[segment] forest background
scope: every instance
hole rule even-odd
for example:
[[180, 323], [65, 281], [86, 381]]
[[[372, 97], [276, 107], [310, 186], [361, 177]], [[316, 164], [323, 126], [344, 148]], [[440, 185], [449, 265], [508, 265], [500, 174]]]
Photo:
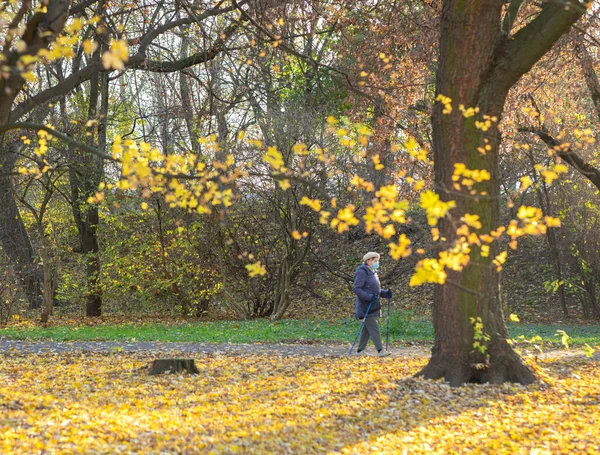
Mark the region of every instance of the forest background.
[[[430, 318], [434, 277], [419, 277], [414, 268], [440, 249], [423, 193], [433, 189], [432, 132], [431, 115], [434, 104], [452, 108], [452, 100], [435, 93], [442, 3], [422, 1], [388, 2], [298, 1], [182, 2], [50, 2], [35, 9], [27, 2], [11, 1], [1, 10], [4, 33], [3, 131], [0, 185], [0, 322], [5, 326], [39, 318], [48, 323], [52, 312], [67, 319], [111, 315], [212, 320], [264, 318], [319, 318], [337, 320], [351, 317], [353, 309], [352, 277], [366, 250], [383, 254], [381, 281], [394, 290], [394, 308]], [[600, 113], [600, 86], [597, 75], [597, 13], [592, 7], [509, 92], [502, 120], [502, 144], [498, 147], [501, 226], [523, 221], [522, 231], [498, 238], [496, 264], [502, 271], [502, 302], [505, 314], [515, 314], [524, 322], [592, 322], [599, 317], [598, 290], [598, 156], [594, 138]], [[536, 4], [514, 2], [519, 8], [505, 11], [504, 25], [517, 32], [541, 11]], [[382, 221], [373, 200], [385, 204], [387, 196], [397, 211]], [[42, 16], [50, 32], [37, 41], [31, 36]], [[477, 177], [458, 173], [464, 189], [478, 182]], [[467, 117], [477, 114], [472, 106], [453, 106]], [[478, 219], [466, 219], [464, 226], [477, 227]], [[327, 200], [332, 210], [326, 213], [320, 203]]]
[[[599, 453], [598, 387], [600, 239], [598, 235], [600, 174], [596, 139], [600, 109], [598, 6], [595, 2], [499, 0], [217, 0], [6, 0], [0, 10], [0, 453], [440, 453], [546, 454]], [[392, 357], [346, 356], [359, 324], [354, 318], [353, 273], [367, 250], [381, 253], [381, 283], [394, 291], [389, 326]], [[195, 354], [198, 375], [149, 375], [148, 361], [157, 356], [180, 357]]]

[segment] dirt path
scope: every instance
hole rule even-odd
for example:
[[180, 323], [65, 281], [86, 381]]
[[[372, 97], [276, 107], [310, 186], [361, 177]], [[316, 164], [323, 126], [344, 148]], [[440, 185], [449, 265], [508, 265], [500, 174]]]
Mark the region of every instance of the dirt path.
[[[88, 341], [68, 342], [0, 340], [0, 353], [8, 353], [13, 352], [38, 354], [43, 353], [84, 352], [103, 353], [126, 352], [168, 352], [172, 353], [237, 355], [246, 354], [260, 355], [303, 356], [338, 357], [348, 356], [350, 345], [320, 344], [262, 344], [258, 343], [246, 344], [186, 343], [162, 342], [127, 342], [105, 341]], [[390, 349], [392, 356], [399, 357], [417, 357], [429, 354], [429, 349], [422, 347], [395, 347]], [[375, 355], [376, 351], [372, 348], [367, 348], [367, 355]]]
[[[154, 342], [81, 341], [73, 342], [0, 340], [0, 353], [5, 354], [13, 353], [32, 354], [78, 352], [103, 353], [127, 353], [138, 352], [179, 354], [244, 355], [314, 356], [321, 357], [344, 357], [348, 355], [350, 345], [321, 343], [315, 344], [276, 344], [266, 343], [238, 344]], [[397, 346], [390, 348], [391, 356], [401, 358], [410, 358], [426, 356], [430, 356], [430, 348], [422, 346]], [[577, 348], [569, 350], [547, 350], [537, 356], [544, 358], [561, 358], [584, 357], [584, 353]], [[373, 347], [368, 347], [365, 356], [375, 356], [376, 352]], [[600, 351], [595, 351], [592, 360], [600, 360]]]

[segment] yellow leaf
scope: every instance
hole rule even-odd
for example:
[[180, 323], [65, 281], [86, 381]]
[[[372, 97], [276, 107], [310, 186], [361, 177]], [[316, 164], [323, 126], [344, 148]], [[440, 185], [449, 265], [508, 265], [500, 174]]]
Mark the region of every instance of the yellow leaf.
[[259, 260], [258, 262], [251, 264], [247, 264], [245, 267], [248, 271], [249, 276], [252, 277], [258, 276], [262, 276], [266, 275], [266, 268]]
[[418, 286], [427, 282], [440, 284], [444, 284], [447, 276], [442, 265], [435, 259], [431, 258], [421, 260], [417, 264], [415, 271], [409, 282], [409, 287]]
[[91, 54], [97, 49], [98, 45], [97, 43], [90, 40], [84, 40], [82, 44], [83, 49], [85, 54]]
[[546, 225], [549, 227], [559, 227], [561, 226], [561, 222], [559, 218], [556, 218], [547, 216], [545, 219]]
[[396, 232], [394, 226], [391, 224], [389, 224], [383, 229], [382, 236], [385, 239], [387, 239], [393, 236]]
[[557, 173], [559, 174], [564, 173], [568, 171], [568, 167], [566, 165], [562, 164], [559, 164], [555, 165], [553, 170]]
[[482, 225], [482, 224], [479, 220], [479, 215], [476, 215], [466, 214], [460, 219], [463, 221], [468, 225], [476, 229], [481, 229]]
[[464, 236], [464, 237], [468, 236], [470, 231], [467, 225], [465, 224], [464, 223], [461, 227], [456, 230], [456, 234], [459, 236]]
[[429, 224], [434, 227], [437, 223], [438, 219], [444, 217], [449, 210], [455, 206], [455, 201], [444, 202], [439, 200], [439, 195], [430, 190], [428, 190], [421, 194], [420, 199], [420, 206], [426, 210]]
[[404, 233], [399, 236], [398, 243], [399, 244], [391, 243], [387, 246], [390, 248], [390, 254], [393, 259], [397, 260], [401, 258], [404, 258], [408, 256], [413, 252], [408, 246], [412, 243]]
[[128, 61], [129, 54], [127, 41], [123, 40], [116, 40], [111, 43], [109, 50], [105, 52], [102, 56], [103, 65], [105, 69], [111, 69], [120, 70], [124, 69], [124, 63]]
[[413, 190], [416, 191], [421, 191], [425, 186], [425, 181], [423, 180], [417, 180], [413, 186]]
[[520, 190], [523, 191], [524, 191], [532, 185], [532, 180], [529, 176], [525, 176], [520, 178], [521, 185]]
[[544, 177], [546, 184], [550, 185], [555, 180], [558, 178], [558, 174], [556, 172], [549, 170], [545, 170], [540, 173]]
[[300, 205], [306, 205], [310, 207], [316, 212], [320, 212], [321, 208], [321, 201], [317, 199], [313, 200], [305, 196], [299, 201]]

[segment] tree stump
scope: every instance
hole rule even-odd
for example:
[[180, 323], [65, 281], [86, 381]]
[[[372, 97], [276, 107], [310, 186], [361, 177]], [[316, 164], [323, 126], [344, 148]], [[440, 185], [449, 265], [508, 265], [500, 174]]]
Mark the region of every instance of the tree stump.
[[157, 359], [152, 362], [148, 375], [155, 375], [165, 373], [174, 373], [187, 372], [194, 375], [200, 374], [193, 359]]

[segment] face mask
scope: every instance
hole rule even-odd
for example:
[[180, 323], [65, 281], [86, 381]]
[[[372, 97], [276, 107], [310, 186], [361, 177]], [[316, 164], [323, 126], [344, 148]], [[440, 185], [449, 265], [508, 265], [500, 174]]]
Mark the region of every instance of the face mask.
[[379, 263], [378, 262], [374, 262], [371, 267], [372, 267], [373, 270], [378, 270], [379, 266]]

